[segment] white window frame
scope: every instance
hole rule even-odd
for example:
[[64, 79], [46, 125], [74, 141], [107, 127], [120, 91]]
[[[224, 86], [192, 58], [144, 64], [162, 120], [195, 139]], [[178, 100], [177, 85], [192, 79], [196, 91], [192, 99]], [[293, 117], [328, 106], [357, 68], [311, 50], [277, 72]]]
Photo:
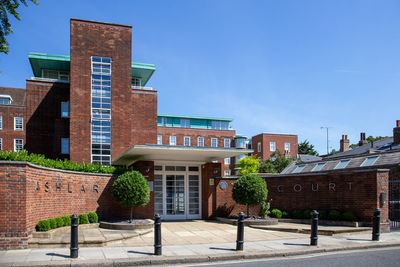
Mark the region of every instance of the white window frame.
[[230, 145], [231, 139], [227, 138], [226, 138], [224, 138], [224, 146], [225, 148], [229, 148], [232, 146]]
[[3, 128], [3, 117], [4, 116], [0, 115], [0, 130], [4, 129]]
[[[22, 151], [24, 149], [23, 146], [24, 140], [22, 139], [16, 138], [18, 139], [14, 139], [14, 152]], [[22, 149], [21, 150], [17, 150], [17, 141], [21, 141], [22, 144], [20, 145], [22, 145]]]
[[225, 170], [224, 172], [224, 176], [230, 176], [231, 175], [231, 171], [229, 170]]
[[176, 136], [170, 136], [170, 145], [172, 146], [176, 146]]
[[137, 77], [132, 77], [131, 81], [131, 85], [135, 87], [141, 87], [141, 78]]
[[[191, 141], [190, 140], [190, 136], [184, 136], [184, 146], [190, 146]], [[186, 142], [188, 139], [188, 144], [186, 144]]]
[[[24, 118], [22, 117], [14, 117], [14, 130], [17, 131], [23, 131], [24, 129]], [[21, 119], [21, 128], [17, 128], [17, 120], [18, 120]]]
[[288, 152], [290, 152], [290, 143], [286, 142], [284, 144], [284, 150]]
[[271, 141], [270, 144], [270, 152], [275, 152], [276, 150], [276, 142]]
[[258, 142], [257, 145], [257, 152], [261, 152], [261, 142]]
[[218, 138], [211, 138], [211, 147], [218, 147]]
[[[204, 141], [204, 137], [198, 137], [197, 139], [198, 145], [197, 143], [198, 147], [204, 147], [205, 146]], [[201, 139], [201, 143], [200, 141]], [[200, 145], [201, 144], [203, 145]]]
[[[61, 154], [70, 154], [70, 139], [68, 138], [61, 138]], [[66, 139], [68, 142], [68, 151], [63, 151], [63, 141], [64, 143]]]
[[224, 160], [224, 164], [226, 165], [230, 165], [231, 161], [231, 158], [227, 157], [229, 158], [225, 158]]
[[157, 143], [158, 145], [162, 145], [162, 135], [157, 135]]

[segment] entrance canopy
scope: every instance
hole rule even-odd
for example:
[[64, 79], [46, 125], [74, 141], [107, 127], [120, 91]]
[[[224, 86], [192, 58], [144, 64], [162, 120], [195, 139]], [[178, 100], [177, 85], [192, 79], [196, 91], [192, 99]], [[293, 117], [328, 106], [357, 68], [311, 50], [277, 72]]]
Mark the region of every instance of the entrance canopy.
[[128, 166], [139, 160], [160, 161], [178, 161], [201, 162], [209, 162], [220, 159], [233, 157], [244, 154], [252, 153], [254, 150], [246, 149], [227, 148], [209, 147], [176, 146], [162, 145], [153, 145], [136, 145], [124, 153], [117, 159], [113, 161], [113, 165], [123, 165]]

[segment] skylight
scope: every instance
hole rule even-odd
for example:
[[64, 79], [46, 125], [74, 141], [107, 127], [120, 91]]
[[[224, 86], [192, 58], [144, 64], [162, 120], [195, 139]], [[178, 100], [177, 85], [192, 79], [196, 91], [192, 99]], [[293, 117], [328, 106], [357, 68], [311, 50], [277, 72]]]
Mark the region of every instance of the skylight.
[[297, 166], [297, 168], [291, 173], [298, 173], [302, 171], [305, 167], [307, 165], [301, 165]]
[[314, 171], [320, 171], [326, 164], [326, 162], [321, 162], [323, 163], [319, 163], [311, 170]]
[[363, 167], [367, 166], [371, 166], [375, 163], [378, 158], [378, 156], [370, 156], [372, 157], [367, 157], [360, 166]]
[[338, 163], [334, 169], [342, 169], [346, 167], [350, 161], [350, 159], [345, 159], [347, 160], [342, 160]]

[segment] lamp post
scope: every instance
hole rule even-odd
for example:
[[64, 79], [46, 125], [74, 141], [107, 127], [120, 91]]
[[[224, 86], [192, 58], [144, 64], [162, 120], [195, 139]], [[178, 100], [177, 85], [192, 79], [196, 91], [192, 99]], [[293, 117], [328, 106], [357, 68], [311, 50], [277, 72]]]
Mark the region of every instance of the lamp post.
[[333, 128], [331, 127], [327, 127], [321, 126], [320, 128], [321, 130], [325, 128], [326, 129], [327, 143], [327, 156], [329, 153], [329, 128]]

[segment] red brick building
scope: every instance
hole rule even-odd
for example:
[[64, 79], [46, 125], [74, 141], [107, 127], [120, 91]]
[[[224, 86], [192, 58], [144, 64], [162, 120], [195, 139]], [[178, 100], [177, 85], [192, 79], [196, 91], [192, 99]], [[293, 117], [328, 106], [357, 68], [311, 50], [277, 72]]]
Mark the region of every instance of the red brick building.
[[266, 133], [262, 133], [252, 137], [251, 141], [253, 150], [254, 150], [254, 154], [258, 158], [262, 159], [264, 161], [271, 158], [271, 156], [274, 152], [278, 151], [290, 157], [296, 157], [298, 153], [298, 139], [297, 135], [287, 134], [278, 134]]

